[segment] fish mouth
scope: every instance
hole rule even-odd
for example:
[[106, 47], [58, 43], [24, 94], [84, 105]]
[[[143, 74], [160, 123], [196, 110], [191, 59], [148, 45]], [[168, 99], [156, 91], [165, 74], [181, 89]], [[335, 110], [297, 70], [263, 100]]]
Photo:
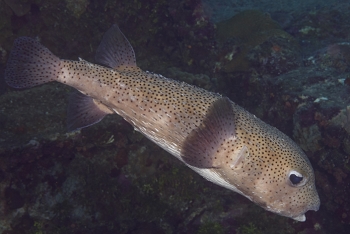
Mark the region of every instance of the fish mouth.
[[305, 214], [304, 214], [294, 217], [291, 218], [293, 219], [300, 222], [304, 222], [306, 219]]
[[[300, 222], [304, 222], [306, 220], [305, 213], [294, 217], [290, 217], [293, 219]], [[314, 211], [318, 211], [318, 210], [320, 206], [320, 202], [318, 202], [315, 204], [306, 211], [312, 210]]]

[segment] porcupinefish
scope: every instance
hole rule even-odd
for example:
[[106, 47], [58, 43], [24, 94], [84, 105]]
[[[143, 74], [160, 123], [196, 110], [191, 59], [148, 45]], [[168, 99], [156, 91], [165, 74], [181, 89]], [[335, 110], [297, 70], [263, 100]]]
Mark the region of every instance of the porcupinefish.
[[166, 78], [161, 75], [141, 70], [136, 64], [135, 54], [131, 45], [117, 25], [113, 25], [105, 34], [96, 52], [96, 62], [105, 66], [93, 64], [84, 60], [74, 61], [59, 59], [35, 39], [24, 37], [16, 39], [5, 70], [5, 81], [14, 88], [27, 88], [53, 81], [57, 81], [73, 87], [79, 91], [70, 98], [71, 102], [68, 106], [68, 130], [80, 129], [98, 122], [107, 114], [117, 113], [141, 133], [184, 163], [207, 180], [243, 195], [266, 210], [300, 221], [305, 221], [305, 213], [309, 210], [318, 211], [320, 202], [316, 189], [314, 173], [311, 164], [302, 150], [287, 136], [275, 128], [265, 123], [225, 97], [185, 83]]

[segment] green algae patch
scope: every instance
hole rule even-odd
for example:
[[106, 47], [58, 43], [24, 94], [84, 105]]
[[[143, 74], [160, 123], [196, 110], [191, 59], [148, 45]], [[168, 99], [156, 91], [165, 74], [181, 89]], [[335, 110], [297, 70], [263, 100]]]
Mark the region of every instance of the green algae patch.
[[260, 11], [254, 10], [247, 10], [242, 12], [235, 15], [229, 19], [224, 21], [219, 22], [217, 25], [218, 39], [224, 41], [230, 38], [235, 37], [245, 40], [251, 41], [255, 40], [252, 35], [274, 29], [281, 29], [278, 23], [272, 20], [269, 14], [264, 13]]
[[270, 15], [256, 10], [247, 10], [237, 14], [229, 19], [218, 23], [217, 26], [217, 38], [222, 43], [227, 43], [228, 41], [238, 46], [239, 48], [228, 54], [225, 57], [227, 61], [222, 68], [223, 72], [247, 71], [250, 66], [250, 62], [247, 58], [247, 54], [255, 47], [261, 45], [270, 39], [276, 37], [285, 39], [295, 43], [294, 38], [289, 34], [281, 29], [278, 23], [271, 19]]

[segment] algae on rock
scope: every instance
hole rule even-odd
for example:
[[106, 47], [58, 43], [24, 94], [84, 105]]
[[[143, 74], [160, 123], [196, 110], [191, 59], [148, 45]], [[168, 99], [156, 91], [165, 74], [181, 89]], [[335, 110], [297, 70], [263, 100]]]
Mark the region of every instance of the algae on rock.
[[78, 18], [84, 13], [86, 9], [88, 4], [89, 4], [89, 0], [66, 0], [66, 6], [69, 11], [74, 15], [74, 17]]

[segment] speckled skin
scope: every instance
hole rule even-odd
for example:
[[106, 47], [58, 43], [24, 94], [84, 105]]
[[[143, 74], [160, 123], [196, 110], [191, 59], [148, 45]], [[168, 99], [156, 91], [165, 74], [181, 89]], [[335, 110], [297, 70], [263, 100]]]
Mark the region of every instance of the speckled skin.
[[[134, 62], [123, 64], [118, 70], [97, 65], [84, 61], [68, 61], [59, 59], [33, 39], [24, 38], [17, 41], [10, 56], [5, 76], [8, 84], [14, 87], [29, 87], [52, 81], [57, 81], [72, 86], [84, 94], [91, 97], [106, 114], [113, 111], [122, 116], [139, 131], [167, 151], [185, 163], [192, 169], [210, 181], [239, 193], [245, 196], [267, 210], [301, 221], [305, 220], [304, 213], [309, 210], [318, 210], [320, 203], [315, 186], [315, 180], [313, 170], [307, 157], [297, 145], [283, 133], [263, 122], [231, 101], [224, 101], [220, 95], [152, 73], [143, 71], [135, 66], [129, 66]], [[201, 138], [190, 137], [192, 133], [196, 133], [201, 129], [206, 134], [206, 126], [215, 123], [214, 131], [210, 131]], [[189, 155], [186, 147], [193, 145], [194, 151], [203, 149], [211, 154]], [[303, 178], [299, 184], [293, 184], [290, 179], [290, 174], [296, 174]], [[231, 109], [232, 115], [225, 118], [220, 117], [221, 108]], [[220, 134], [231, 127], [232, 131]], [[224, 106], [228, 102], [230, 107]]]

